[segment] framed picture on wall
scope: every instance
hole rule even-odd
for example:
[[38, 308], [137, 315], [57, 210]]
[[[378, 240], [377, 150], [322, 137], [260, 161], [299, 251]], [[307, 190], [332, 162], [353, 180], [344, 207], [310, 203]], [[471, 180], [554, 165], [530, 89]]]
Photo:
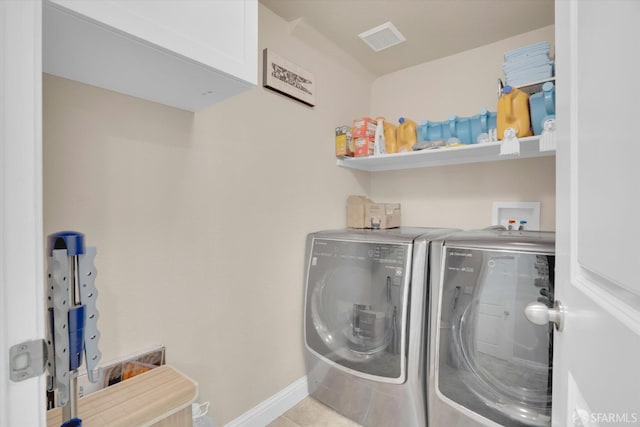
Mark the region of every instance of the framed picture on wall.
[[315, 105], [315, 78], [310, 72], [295, 64], [294, 64], [268, 49], [263, 49], [263, 85], [264, 87], [284, 95], [312, 107]]

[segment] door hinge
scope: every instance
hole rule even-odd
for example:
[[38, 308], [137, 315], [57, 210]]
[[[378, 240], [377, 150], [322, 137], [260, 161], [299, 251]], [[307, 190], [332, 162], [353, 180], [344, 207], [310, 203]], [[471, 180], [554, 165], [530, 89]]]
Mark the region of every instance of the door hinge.
[[44, 339], [27, 341], [14, 345], [9, 349], [10, 373], [10, 380], [17, 382], [42, 375], [44, 373], [47, 359], [47, 345]]

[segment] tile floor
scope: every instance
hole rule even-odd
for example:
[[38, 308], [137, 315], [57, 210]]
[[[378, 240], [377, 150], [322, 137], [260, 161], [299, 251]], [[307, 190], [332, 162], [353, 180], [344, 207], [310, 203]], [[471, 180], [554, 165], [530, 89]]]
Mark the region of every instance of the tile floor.
[[311, 397], [307, 397], [295, 406], [271, 423], [268, 427], [359, 427], [359, 424], [344, 417]]

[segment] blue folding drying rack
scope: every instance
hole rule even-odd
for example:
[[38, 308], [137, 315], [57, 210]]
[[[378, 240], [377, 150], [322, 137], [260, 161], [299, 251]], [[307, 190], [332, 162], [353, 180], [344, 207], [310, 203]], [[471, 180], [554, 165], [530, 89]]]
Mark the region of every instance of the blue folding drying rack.
[[51, 234], [48, 238], [48, 305], [49, 319], [48, 354], [47, 367], [49, 372], [48, 381], [48, 391], [57, 390], [56, 405], [62, 407], [63, 427], [81, 426], [82, 422], [78, 417], [77, 408], [78, 393], [77, 388], [78, 370], [82, 364], [83, 352], [89, 381], [95, 383], [101, 378], [101, 371], [98, 366], [101, 356], [98, 346], [100, 334], [97, 328], [98, 312], [96, 306], [98, 294], [95, 284], [96, 270], [94, 263], [96, 247], [84, 247], [84, 234], [70, 231]]

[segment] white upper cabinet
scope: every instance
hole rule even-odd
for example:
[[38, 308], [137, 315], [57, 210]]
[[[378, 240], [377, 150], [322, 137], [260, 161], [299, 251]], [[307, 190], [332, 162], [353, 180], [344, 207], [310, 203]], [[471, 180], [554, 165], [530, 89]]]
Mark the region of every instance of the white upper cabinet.
[[170, 1], [126, 0], [45, 0], [43, 14], [43, 70], [47, 73], [190, 111], [196, 111], [255, 86], [257, 82], [258, 55], [257, 50], [258, 0], [192, 0]]

